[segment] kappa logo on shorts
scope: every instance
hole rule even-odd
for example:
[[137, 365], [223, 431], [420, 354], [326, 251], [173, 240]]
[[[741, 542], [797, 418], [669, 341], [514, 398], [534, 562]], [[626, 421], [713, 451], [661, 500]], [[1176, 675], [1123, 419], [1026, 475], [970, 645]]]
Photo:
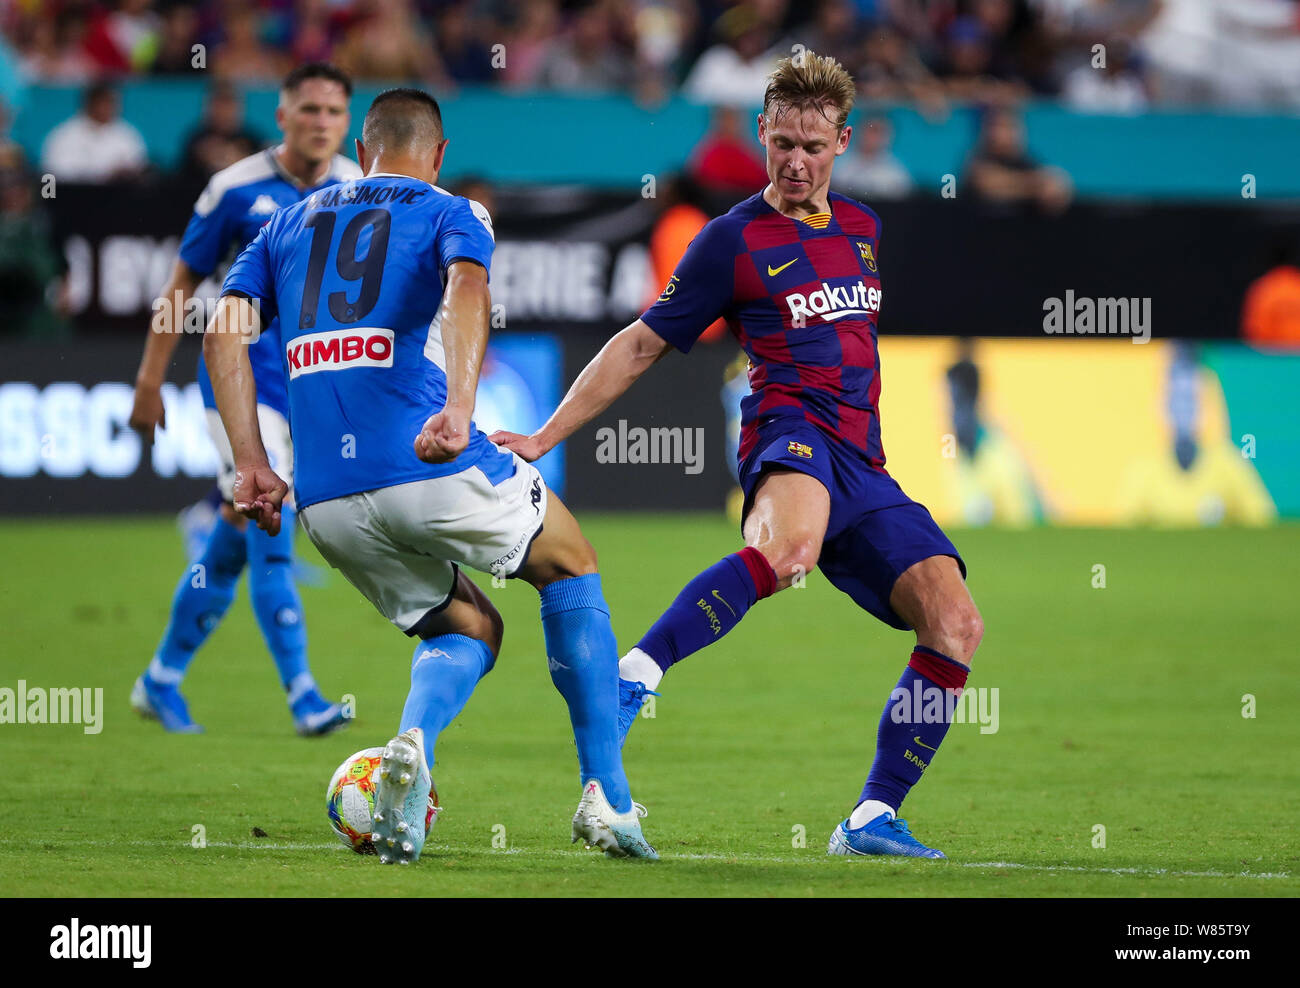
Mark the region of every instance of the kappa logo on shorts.
[[813, 455], [813, 450], [811, 446], [795, 441], [790, 441], [787, 448], [790, 453], [804, 458], [811, 459]]
[[354, 367], [391, 367], [393, 363], [394, 330], [382, 328], [359, 328], [328, 331], [298, 337], [285, 344], [290, 381], [301, 375], [319, 371], [346, 369]]
[[540, 513], [540, 503], [542, 496], [540, 481], [535, 477], [532, 483], [530, 495], [532, 504], [536, 512]]

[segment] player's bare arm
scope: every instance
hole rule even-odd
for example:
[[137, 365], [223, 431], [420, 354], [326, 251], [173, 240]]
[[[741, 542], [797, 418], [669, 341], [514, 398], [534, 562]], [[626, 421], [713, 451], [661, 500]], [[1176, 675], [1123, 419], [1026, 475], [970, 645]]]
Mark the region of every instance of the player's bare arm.
[[578, 377], [559, 406], [540, 430], [527, 437], [504, 431], [497, 432], [490, 436], [491, 441], [511, 450], [530, 462], [536, 460], [605, 410], [619, 397], [652, 365], [662, 358], [673, 347], [639, 318], [610, 339]]
[[476, 390], [488, 337], [488, 320], [491, 304], [486, 271], [481, 265], [467, 260], [449, 265], [446, 287], [440, 312], [442, 336], [446, 355], [447, 399], [444, 408], [429, 418], [414, 443], [416, 455], [428, 464], [453, 461], [468, 445]]
[[184, 311], [202, 278], [183, 261], [177, 258], [171, 276], [162, 294], [155, 303], [145, 347], [135, 382], [133, 405], [128, 424], [148, 442], [153, 442], [155, 429], [165, 427], [165, 413], [160, 389], [166, 381], [168, 369], [181, 336]]
[[281, 519], [280, 505], [288, 492], [287, 484], [272, 470], [262, 441], [257, 411], [257, 392], [247, 347], [260, 328], [260, 317], [252, 303], [244, 298], [228, 295], [221, 298], [204, 335], [204, 357], [207, 363], [218, 410], [231, 445], [236, 471], [233, 500], [237, 512], [256, 521], [259, 527], [274, 535], [279, 531]]

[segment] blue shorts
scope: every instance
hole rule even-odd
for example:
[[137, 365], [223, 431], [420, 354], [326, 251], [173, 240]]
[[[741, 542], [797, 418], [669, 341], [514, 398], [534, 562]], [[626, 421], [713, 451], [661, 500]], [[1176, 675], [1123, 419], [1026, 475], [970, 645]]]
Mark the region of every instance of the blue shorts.
[[748, 514], [760, 479], [769, 470], [792, 469], [818, 479], [830, 494], [830, 515], [818, 565], [829, 581], [872, 615], [895, 628], [911, 631], [911, 627], [888, 604], [896, 579], [912, 565], [931, 556], [944, 555], [955, 558], [965, 578], [966, 564], [925, 507], [909, 498], [890, 475], [869, 466], [859, 453], [833, 440], [811, 423], [784, 415], [760, 428], [758, 443], [740, 465], [740, 482], [745, 498], [742, 520]]

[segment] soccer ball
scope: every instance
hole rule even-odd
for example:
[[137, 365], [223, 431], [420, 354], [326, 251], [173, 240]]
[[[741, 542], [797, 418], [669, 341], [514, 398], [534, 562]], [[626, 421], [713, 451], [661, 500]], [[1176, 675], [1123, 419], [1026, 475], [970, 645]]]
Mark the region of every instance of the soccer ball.
[[[371, 747], [353, 754], [340, 765], [330, 780], [326, 794], [327, 810], [331, 829], [346, 846], [360, 854], [376, 854], [371, 838], [371, 830], [378, 779], [376, 775], [383, 755], [384, 747]], [[432, 828], [440, 808], [437, 804], [436, 791], [431, 788], [425, 822], [426, 835]]]

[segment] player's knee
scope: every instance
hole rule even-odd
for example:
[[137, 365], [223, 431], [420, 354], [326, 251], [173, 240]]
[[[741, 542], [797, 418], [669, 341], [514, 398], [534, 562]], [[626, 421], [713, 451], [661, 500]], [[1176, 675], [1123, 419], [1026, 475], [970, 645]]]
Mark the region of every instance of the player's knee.
[[493, 664], [500, 652], [504, 630], [504, 621], [496, 607], [481, 594], [478, 594], [472, 620], [469, 627], [461, 632], [465, 635], [483, 642], [489, 648]]
[[531, 581], [538, 586], [566, 579], [598, 573], [597, 557], [593, 546], [583, 537], [579, 536], [573, 543], [565, 547], [565, 551], [557, 554], [542, 567], [541, 579]]
[[821, 547], [820, 541], [808, 537], [790, 540], [777, 547], [761, 549], [777, 576], [779, 589], [787, 587], [808, 574], [817, 564]]

